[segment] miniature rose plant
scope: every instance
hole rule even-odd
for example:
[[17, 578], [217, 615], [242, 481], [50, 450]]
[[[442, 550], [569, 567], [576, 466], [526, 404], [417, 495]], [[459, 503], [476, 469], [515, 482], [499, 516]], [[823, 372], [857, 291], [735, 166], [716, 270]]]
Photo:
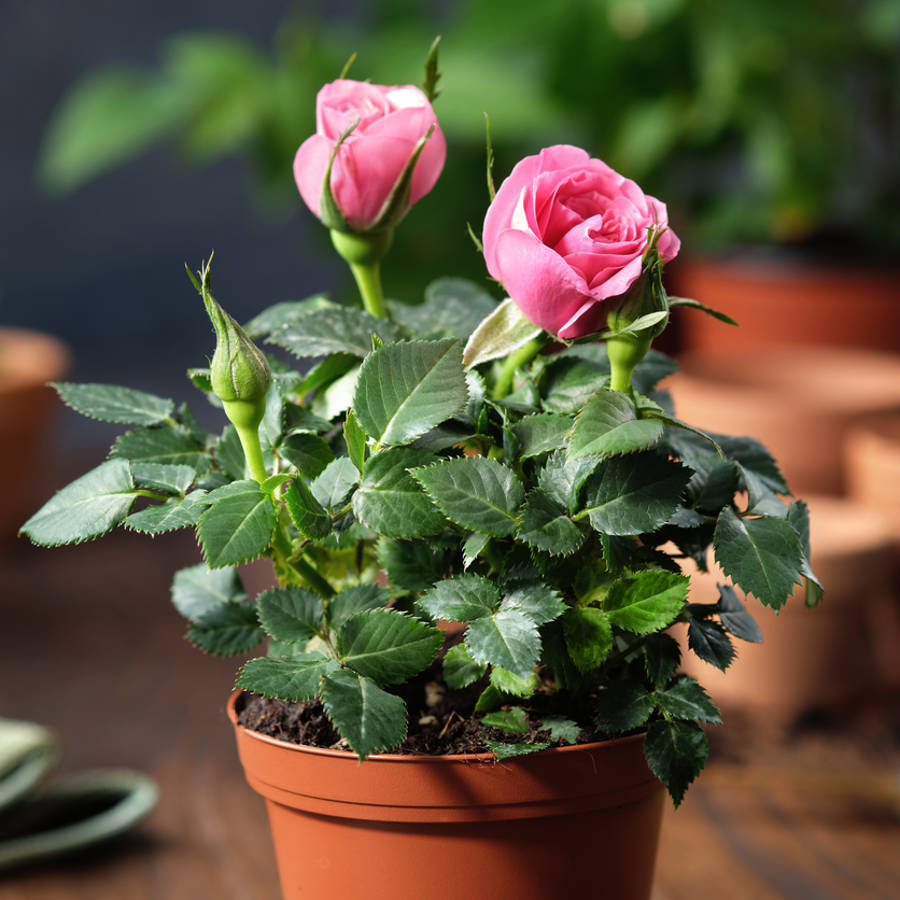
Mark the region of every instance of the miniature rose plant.
[[[267, 308], [241, 328], [213, 297], [209, 260], [192, 276], [217, 334], [211, 364], [188, 375], [228, 420], [220, 432], [207, 433], [186, 406], [144, 392], [108, 385], [57, 383], [62, 400], [88, 417], [132, 426], [113, 443], [108, 460], [54, 495], [21, 529], [35, 544], [53, 546], [95, 539], [117, 526], [152, 535], [183, 528], [195, 530], [204, 561], [175, 574], [171, 599], [189, 624], [188, 639], [209, 654], [238, 655], [265, 648], [241, 666], [236, 685], [249, 692], [290, 701], [320, 700], [338, 733], [360, 758], [399, 746], [408, 732], [402, 686], [437, 664], [446, 690], [471, 692], [469, 715], [494, 729], [483, 746], [501, 758], [563, 744], [644, 731], [646, 760], [678, 804], [708, 756], [703, 723], [719, 723], [719, 713], [699, 683], [679, 673], [680, 648], [669, 627], [686, 622], [690, 651], [721, 670], [735, 658], [733, 638], [757, 642], [761, 635], [736, 588], [777, 611], [805, 578], [811, 605], [822, 592], [809, 567], [808, 514], [803, 501], [785, 502], [789, 490], [771, 455], [755, 439], [706, 433], [678, 419], [660, 381], [676, 369], [673, 362], [650, 346], [676, 304], [701, 305], [666, 297], [661, 272], [680, 247], [661, 203], [578, 147], [552, 146], [520, 162], [497, 192], [484, 219], [483, 246], [488, 270], [510, 295], [499, 305], [482, 286], [449, 277], [430, 283], [419, 306], [384, 302], [377, 265], [400, 218], [434, 186], [446, 152], [432, 109], [437, 73], [433, 55], [423, 91], [341, 80], [323, 88], [317, 109], [317, 134], [298, 151], [295, 175], [303, 199], [333, 232], [337, 248], [354, 269], [366, 309], [340, 305], [321, 296]], [[706, 568], [709, 547], [728, 578], [716, 604], [692, 604], [682, 559]], [[262, 556], [271, 559], [279, 586], [248, 598], [237, 567]], [[302, 363], [299, 371], [259, 349], [257, 341], [287, 352]], [[452, 640], [442, 622], [460, 623]]]

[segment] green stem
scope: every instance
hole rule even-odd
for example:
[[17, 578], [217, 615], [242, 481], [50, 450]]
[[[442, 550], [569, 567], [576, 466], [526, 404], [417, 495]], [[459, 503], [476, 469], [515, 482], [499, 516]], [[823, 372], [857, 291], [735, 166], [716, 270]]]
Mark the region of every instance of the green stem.
[[258, 432], [258, 428], [235, 425], [243, 449], [248, 469], [252, 478], [260, 483], [264, 482], [268, 477], [263, 458]]
[[350, 263], [350, 267], [359, 290], [365, 309], [370, 315], [381, 318], [387, 318], [387, 313], [385, 305], [380, 274], [380, 263], [375, 263], [358, 264]]
[[516, 371], [524, 366], [536, 356], [547, 342], [547, 338], [542, 334], [523, 345], [511, 354], [503, 363], [492, 391], [492, 397], [497, 400], [502, 399], [510, 393]]
[[326, 599], [331, 597], [335, 594], [335, 590], [325, 578], [305, 559], [299, 555], [295, 556], [289, 539], [279, 523], [276, 527], [273, 543], [273, 561], [277, 575], [283, 586], [287, 586], [294, 583], [293, 579], [283, 579], [282, 573], [297, 576], [312, 589]]

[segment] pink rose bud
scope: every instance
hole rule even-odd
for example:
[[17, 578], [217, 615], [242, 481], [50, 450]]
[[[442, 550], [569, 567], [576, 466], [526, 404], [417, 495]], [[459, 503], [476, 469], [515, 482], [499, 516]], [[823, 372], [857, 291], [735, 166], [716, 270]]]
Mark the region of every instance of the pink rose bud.
[[603, 331], [609, 306], [604, 301], [625, 294], [640, 276], [651, 227], [659, 232], [657, 250], [663, 264], [676, 256], [681, 242], [667, 226], [666, 204], [644, 194], [638, 185], [575, 146], [556, 145], [520, 161], [500, 187], [487, 212], [483, 230], [484, 253], [489, 274], [503, 284], [507, 292], [528, 319], [550, 333], [569, 340]]
[[[310, 210], [329, 227], [341, 231], [367, 232], [393, 227], [415, 203], [431, 190], [442, 170], [446, 155], [446, 144], [431, 105], [422, 91], [414, 86], [385, 86], [345, 79], [340, 79], [322, 87], [317, 96], [316, 112], [317, 130], [300, 147], [294, 160], [294, 175], [300, 194]], [[329, 189], [337, 210], [323, 208], [323, 191]], [[326, 173], [333, 154], [330, 182], [325, 186]]]

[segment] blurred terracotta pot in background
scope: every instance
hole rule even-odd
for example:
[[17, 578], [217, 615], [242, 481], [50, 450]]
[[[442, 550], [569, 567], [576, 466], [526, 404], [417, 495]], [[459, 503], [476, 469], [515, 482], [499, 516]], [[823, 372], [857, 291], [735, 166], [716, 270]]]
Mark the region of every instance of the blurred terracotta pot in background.
[[762, 442], [776, 458], [794, 493], [844, 493], [842, 443], [851, 426], [874, 412], [900, 405], [900, 356], [869, 351], [819, 347], [777, 347], [743, 352], [721, 349], [687, 354], [679, 360], [682, 371], [662, 384], [672, 392], [677, 416], [693, 425], [720, 433], [742, 436], [751, 435]]
[[847, 484], [849, 495], [864, 505], [877, 506], [890, 517], [900, 537], [900, 408], [864, 419], [851, 429], [846, 436], [844, 447]]
[[3, 498], [0, 502], [0, 541], [12, 539], [32, 508], [37, 495], [35, 478], [41, 459], [41, 446], [56, 403], [54, 391], [45, 384], [63, 377], [70, 365], [69, 353], [58, 339], [43, 333], [0, 327], [0, 470], [3, 474]]

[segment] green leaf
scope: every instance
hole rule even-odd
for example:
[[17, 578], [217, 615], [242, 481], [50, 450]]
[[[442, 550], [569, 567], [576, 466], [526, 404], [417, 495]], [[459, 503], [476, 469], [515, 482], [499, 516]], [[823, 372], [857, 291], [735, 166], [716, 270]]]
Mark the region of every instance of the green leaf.
[[339, 378], [317, 391], [314, 396], [310, 407], [312, 412], [318, 419], [330, 421], [343, 413], [351, 407], [361, 365], [356, 365]]
[[521, 707], [513, 707], [508, 709], [491, 712], [482, 717], [482, 724], [510, 733], [515, 734], [529, 733], [529, 725], [526, 713]]
[[739, 518], [728, 506], [719, 515], [713, 540], [716, 560], [726, 574], [747, 593], [752, 594], [765, 605], [778, 610], [792, 593], [794, 584], [800, 584], [802, 575], [803, 553], [797, 535], [790, 523], [782, 519], [768, 517], [754, 518]]
[[603, 611], [594, 607], [578, 607], [568, 609], [562, 618], [567, 651], [580, 672], [588, 672], [602, 664], [612, 647], [613, 639], [610, 621]]
[[726, 670], [735, 657], [735, 650], [725, 631], [718, 623], [704, 620], [692, 619], [688, 631], [688, 646], [699, 658], [713, 665], [722, 671]]
[[440, 278], [426, 286], [424, 303], [412, 306], [389, 301], [388, 305], [394, 321], [399, 322], [408, 327], [416, 337], [433, 339], [446, 338], [467, 339], [484, 317], [490, 314], [497, 306], [497, 302], [476, 283], [460, 278]]
[[439, 341], [417, 341], [384, 346], [368, 355], [362, 365], [353, 400], [353, 410], [364, 430], [380, 444], [402, 444], [410, 442], [460, 411], [466, 404], [468, 391], [461, 363], [461, 345], [455, 340]]
[[547, 749], [551, 745], [548, 743], [526, 743], [522, 742], [510, 743], [484, 739], [483, 742], [494, 755], [499, 762], [504, 760], [537, 752]]
[[228, 567], [212, 570], [202, 563], [180, 570], [175, 574], [171, 588], [171, 596], [173, 604], [179, 613], [190, 621], [197, 620], [210, 610], [229, 603], [241, 604], [247, 598], [240, 577], [234, 568]]
[[763, 635], [755, 621], [746, 609], [734, 590], [730, 585], [717, 585], [720, 597], [719, 606], [719, 618], [725, 630], [736, 637], [745, 641], [753, 643], [762, 643]]
[[577, 551], [584, 541], [584, 534], [575, 522], [569, 517], [567, 509], [538, 488], [529, 494], [523, 507], [517, 537], [528, 545], [556, 556], [568, 556]]
[[586, 484], [585, 510], [593, 527], [599, 532], [615, 535], [634, 535], [652, 531], [667, 521], [677, 506], [691, 473], [686, 467], [652, 452], [646, 452], [624, 457], [614, 457], [602, 462]]
[[261, 657], [249, 661], [241, 668], [235, 687], [266, 697], [296, 702], [311, 699], [319, 694], [319, 687], [322, 676], [333, 674], [339, 667], [337, 661], [317, 651], [294, 655], [289, 658]]
[[661, 630], [671, 624], [686, 602], [690, 581], [687, 576], [649, 569], [640, 571], [628, 578], [616, 581], [603, 602], [603, 608], [613, 625], [636, 634], [642, 635]]
[[527, 319], [512, 300], [507, 298], [483, 319], [469, 338], [463, 353], [463, 365], [468, 369], [498, 358], [506, 356], [540, 334], [541, 330]]
[[234, 484], [246, 485], [245, 489], [221, 498], [203, 513], [199, 521], [197, 533], [208, 567], [215, 568], [247, 562], [262, 554], [268, 546], [275, 528], [276, 515], [271, 497], [261, 491], [255, 482], [247, 481]]
[[197, 474], [194, 468], [184, 465], [164, 465], [152, 463], [134, 463], [131, 467], [134, 481], [137, 485], [154, 490], [183, 495], [194, 481]]
[[737, 322], [726, 314], [716, 310], [693, 299], [687, 298], [668, 296], [669, 307], [683, 307], [697, 309], [724, 323], [734, 326], [739, 326]]
[[499, 708], [505, 700], [504, 694], [499, 691], [493, 684], [488, 684], [476, 701], [473, 713], [478, 714], [491, 711]]
[[266, 308], [243, 326], [245, 332], [252, 338], [260, 338], [295, 324], [307, 313], [317, 310], [332, 310], [338, 308], [337, 304], [329, 301], [325, 295], [320, 294], [298, 301], [288, 301], [280, 302]]
[[446, 524], [444, 517], [436, 508], [415, 479], [409, 474], [409, 470], [435, 462], [437, 458], [429, 451], [409, 446], [382, 451], [370, 457], [358, 489], [353, 496], [353, 511], [359, 521], [380, 534], [395, 538], [420, 538], [442, 531]]
[[359, 364], [357, 355], [345, 353], [335, 353], [327, 357], [309, 369], [296, 391], [296, 395], [301, 398], [313, 391], [324, 387], [334, 382], [344, 376], [353, 369], [357, 368]]
[[125, 459], [135, 462], [190, 466], [198, 472], [205, 472], [210, 466], [210, 460], [204, 447], [199, 444], [189, 429], [180, 425], [172, 426], [156, 426], [132, 430], [120, 436], [114, 444], [110, 455], [115, 458]]
[[573, 426], [573, 421], [572, 417], [549, 413], [542, 413], [524, 417], [514, 425], [513, 429], [521, 445], [520, 455], [523, 459], [540, 455], [544, 453], [554, 451], [564, 447], [569, 432]]
[[229, 656], [238, 655], [249, 651], [264, 639], [265, 633], [259, 625], [255, 606], [234, 602], [227, 602], [211, 608], [196, 618], [187, 635], [188, 640], [207, 653], [219, 656]]
[[445, 549], [423, 540], [410, 541], [382, 538], [377, 542], [376, 551], [379, 564], [387, 575], [389, 584], [393, 590], [417, 592], [426, 590], [436, 581], [444, 577], [449, 567], [452, 557]]
[[339, 457], [329, 464], [312, 482], [309, 487], [313, 496], [322, 507], [334, 510], [339, 509], [359, 480], [359, 473], [349, 457]]
[[651, 724], [645, 738], [645, 755], [649, 766], [653, 772], [667, 788], [677, 808], [683, 798], [687, 788], [704, 766], [708, 755], [708, 746], [706, 737], [699, 725], [694, 722], [660, 720]]
[[751, 508], [772, 495], [788, 493], [788, 487], [773, 457], [760, 442], [748, 437], [734, 437], [717, 434], [713, 436], [726, 454], [738, 463], [747, 488]]
[[522, 485], [511, 470], [499, 463], [480, 457], [448, 460], [428, 467], [415, 470], [412, 473], [439, 508], [451, 521], [466, 528], [493, 536], [502, 537], [512, 533], [516, 526], [516, 513], [524, 498]]
[[490, 536], [477, 532], [473, 532], [466, 540], [463, 546], [463, 558], [464, 568], [468, 569], [486, 547], [490, 541]]
[[174, 410], [174, 401], [134, 389], [106, 384], [55, 382], [52, 385], [67, 405], [84, 415], [100, 421], [142, 425], [158, 424], [171, 416]]
[[502, 694], [520, 697], [529, 697], [537, 690], [539, 683], [537, 675], [534, 671], [530, 672], [527, 678], [523, 678], [499, 666], [495, 665], [491, 667], [490, 686]]
[[627, 453], [648, 448], [657, 442], [663, 433], [663, 424], [656, 419], [637, 419], [634, 404], [628, 396], [618, 391], [603, 390], [597, 393], [587, 404], [577, 416], [568, 451], [569, 456], [574, 459], [597, 454], [604, 456]]
[[403, 682], [420, 672], [431, 663], [442, 643], [443, 635], [439, 630], [409, 615], [391, 609], [373, 609], [358, 613], [347, 619], [339, 629], [337, 637], [337, 652], [343, 664], [363, 676], [370, 678], [383, 685]]
[[526, 615], [539, 626], [550, 622], [556, 619], [566, 611], [567, 606], [558, 593], [542, 583], [517, 585], [507, 592], [500, 607], [506, 609], [517, 609]]
[[329, 445], [318, 435], [307, 433], [295, 433], [286, 437], [279, 448], [279, 454], [299, 471], [308, 480], [318, 477], [335, 457]]
[[496, 586], [489, 579], [473, 574], [461, 574], [438, 582], [434, 586], [419, 597], [418, 603], [432, 618], [460, 622], [466, 622], [489, 615], [499, 607], [500, 595]]
[[803, 559], [801, 570], [806, 582], [805, 602], [808, 607], [814, 607], [820, 602], [824, 594], [824, 589], [812, 570], [810, 564], [810, 536], [809, 513], [807, 503], [798, 500], [790, 504], [787, 513], [786, 518], [798, 535], [803, 553]]
[[609, 572], [613, 574], [620, 574], [628, 565], [631, 560], [634, 547], [634, 539], [627, 537], [601, 534], [600, 539], [603, 558]]
[[596, 723], [603, 731], [613, 734], [631, 731], [645, 724], [653, 712], [656, 706], [654, 695], [650, 693], [640, 684], [632, 681], [620, 681], [611, 683], [597, 693], [595, 704]]
[[543, 407], [546, 411], [567, 414], [577, 413], [608, 381], [608, 365], [605, 371], [597, 366], [580, 359], [562, 358], [548, 366], [542, 380]]
[[670, 687], [664, 690], [657, 689], [655, 695], [657, 703], [661, 709], [678, 719], [699, 721], [712, 724], [721, 724], [721, 719], [718, 710], [700, 684], [691, 678], [684, 676], [677, 681]]
[[329, 535], [332, 530], [332, 519], [325, 510], [318, 502], [301, 476], [294, 480], [284, 493], [284, 500], [292, 521], [302, 536], [312, 540], [321, 539]]
[[471, 622], [466, 631], [466, 645], [473, 658], [480, 662], [499, 666], [522, 678], [528, 678], [540, 655], [540, 638], [536, 624], [521, 611], [513, 609], [503, 609], [491, 615], [479, 618]]
[[207, 505], [205, 492], [197, 491], [183, 499], [172, 498], [161, 504], [149, 506], [138, 512], [130, 514], [123, 523], [126, 528], [143, 533], [155, 535], [183, 528], [195, 526]]
[[277, 640], [285, 642], [307, 642], [321, 632], [323, 614], [323, 607], [321, 598], [310, 591], [298, 587], [270, 589], [260, 594], [257, 599], [258, 615], [261, 625], [269, 635]]
[[573, 514], [578, 508], [581, 491], [586, 481], [599, 463], [599, 457], [590, 457], [570, 461], [561, 450], [552, 454], [538, 475], [538, 485], [543, 492]]
[[347, 414], [343, 427], [343, 433], [349, 457], [359, 471], [363, 472], [366, 450], [366, 435], [351, 408]]
[[326, 609], [326, 619], [330, 627], [336, 631], [348, 619], [357, 613], [365, 610], [381, 608], [386, 606], [390, 598], [389, 591], [374, 584], [361, 584], [344, 589], [329, 600]]
[[245, 476], [245, 459], [243, 449], [235, 427], [230, 424], [223, 429], [221, 436], [217, 440], [214, 453], [219, 467], [234, 480], [243, 480]]
[[323, 675], [321, 691], [326, 711], [340, 734], [362, 759], [374, 753], [394, 747], [403, 741], [407, 732], [406, 708], [402, 699], [381, 689], [374, 681], [345, 669], [340, 669]]
[[133, 478], [127, 461], [115, 459], [105, 462], [57, 492], [20, 529], [33, 543], [44, 546], [57, 546], [90, 540], [107, 533], [126, 518], [135, 500]]
[[551, 741], [569, 744], [576, 744], [582, 731], [581, 727], [575, 722], [569, 719], [561, 717], [544, 717], [541, 722], [539, 730], [550, 730]]
[[467, 687], [480, 679], [485, 673], [487, 666], [478, 662], [472, 658], [464, 644], [457, 644], [449, 649], [445, 655], [443, 662], [443, 674], [446, 684], [453, 690], [458, 690]]
[[664, 687], [673, 676], [681, 661], [681, 650], [677, 640], [668, 634], [653, 634], [646, 638], [644, 644], [645, 669], [648, 677], [656, 688]]
[[284, 327], [270, 334], [268, 342], [284, 348], [299, 358], [326, 356], [338, 353], [346, 353], [358, 358], [366, 357], [372, 347], [370, 334], [375, 333], [388, 344], [398, 339], [399, 334], [396, 327], [385, 319], [377, 318], [362, 310], [336, 306], [328, 309], [312, 309], [302, 314]]

